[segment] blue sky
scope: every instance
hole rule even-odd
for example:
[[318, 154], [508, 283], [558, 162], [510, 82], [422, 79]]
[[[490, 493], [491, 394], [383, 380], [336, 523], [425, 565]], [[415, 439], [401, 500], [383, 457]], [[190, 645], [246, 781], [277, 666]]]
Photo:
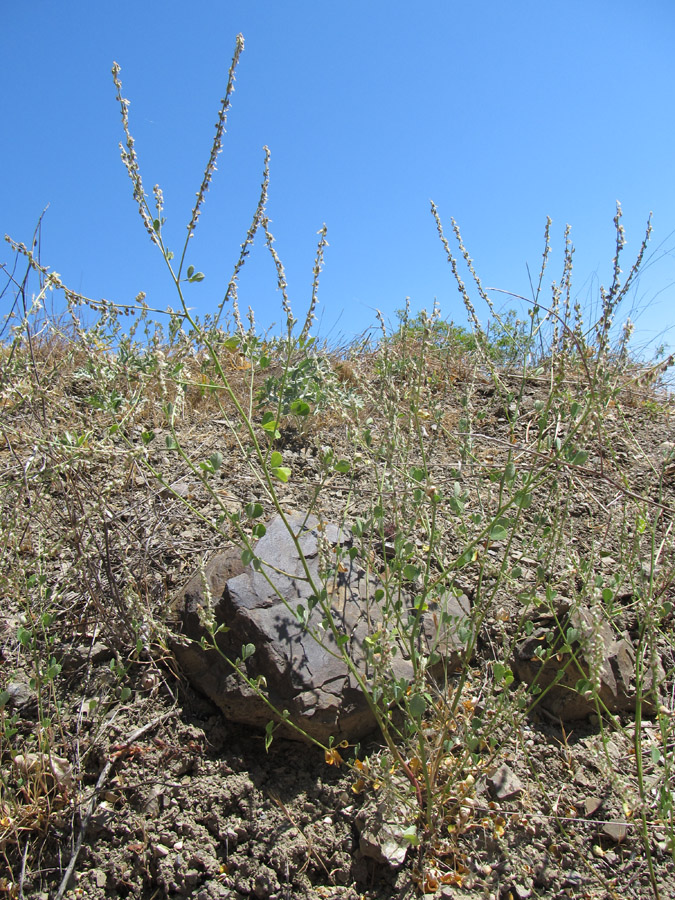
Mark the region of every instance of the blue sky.
[[[237, 33], [246, 38], [222, 156], [187, 260], [207, 275], [203, 283], [189, 287], [188, 301], [201, 314], [214, 310], [222, 297], [258, 198], [265, 144], [272, 150], [268, 215], [287, 274], [294, 312], [301, 319], [309, 301], [317, 231], [326, 222], [329, 246], [320, 286], [319, 333], [332, 340], [352, 338], [374, 324], [376, 307], [390, 320], [409, 296], [413, 311], [439, 302], [444, 316], [461, 324], [466, 318], [428, 208], [435, 200], [449, 234], [453, 215], [485, 285], [529, 295], [527, 268], [539, 271], [546, 215], [551, 215], [553, 260], [545, 283], [560, 277], [565, 223], [573, 225], [576, 294], [589, 311], [597, 304], [598, 286], [611, 282], [616, 199], [622, 202], [627, 239], [625, 263], [637, 252], [649, 211], [654, 211], [650, 263], [618, 321], [636, 308], [638, 343], [674, 344], [675, 296], [675, 4], [670, 0], [568, 0], [561, 2], [483, 0], [294, 2], [179, 2], [175, 0], [104, 3], [38, 1], [5, 5], [1, 40], [2, 116], [0, 230], [27, 243], [43, 207], [42, 258], [74, 291], [127, 303], [142, 289], [152, 306], [178, 305], [159, 254], [144, 231], [119, 154], [121, 122], [110, 71], [113, 59], [119, 63], [146, 191], [158, 182], [164, 191], [167, 241], [178, 251], [202, 175]], [[261, 329], [283, 319], [272, 263], [260, 238], [240, 278], [240, 303], [252, 306]], [[0, 261], [12, 261], [6, 244]]]

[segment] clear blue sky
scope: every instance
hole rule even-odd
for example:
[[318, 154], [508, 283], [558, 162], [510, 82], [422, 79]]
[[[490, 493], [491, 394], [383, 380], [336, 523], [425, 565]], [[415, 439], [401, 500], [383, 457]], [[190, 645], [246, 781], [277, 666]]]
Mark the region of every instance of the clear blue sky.
[[[674, 332], [657, 337], [675, 324], [675, 7], [673, 0], [531, 0], [342, 1], [338, 3], [260, 0], [68, 2], [5, 3], [1, 41], [2, 114], [0, 230], [28, 242], [39, 214], [49, 204], [43, 227], [42, 260], [85, 295], [127, 302], [143, 289], [153, 306], [177, 305], [158, 252], [144, 231], [117, 148], [123, 134], [110, 71], [113, 59], [119, 63], [146, 191], [158, 182], [165, 194], [168, 242], [178, 251], [204, 169], [237, 32], [246, 37], [223, 152], [188, 258], [207, 278], [189, 289], [189, 301], [201, 314], [214, 309], [222, 297], [259, 194], [265, 143], [272, 150], [269, 216], [288, 278], [295, 315], [301, 318], [309, 300], [317, 231], [326, 222], [329, 245], [320, 290], [320, 334], [349, 339], [374, 323], [375, 306], [391, 319], [409, 295], [414, 310], [439, 302], [445, 316], [464, 324], [464, 313], [429, 211], [429, 199], [436, 201], [448, 231], [454, 215], [485, 284], [528, 294], [527, 263], [535, 273], [540, 263], [546, 215], [551, 215], [554, 258], [546, 283], [560, 276], [564, 225], [573, 225], [576, 291], [587, 307], [596, 302], [599, 284], [611, 282], [615, 201], [623, 202], [627, 260], [636, 253], [650, 209], [655, 215], [651, 263], [630, 302], [640, 309], [636, 339], [675, 345]], [[240, 303], [253, 306], [261, 328], [282, 319], [273, 266], [260, 239], [241, 277]], [[0, 262], [12, 260], [6, 244]]]

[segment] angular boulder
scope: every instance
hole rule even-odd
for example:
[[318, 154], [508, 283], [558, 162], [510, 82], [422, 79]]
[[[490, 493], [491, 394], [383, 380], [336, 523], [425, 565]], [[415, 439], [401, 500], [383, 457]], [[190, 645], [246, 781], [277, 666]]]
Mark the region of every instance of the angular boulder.
[[[602, 711], [603, 706], [612, 713], [635, 710], [635, 689], [632, 681], [635, 671], [635, 653], [630, 641], [627, 637], [618, 637], [606, 618], [597, 623], [588, 608], [562, 605], [555, 614], [544, 614], [537, 619], [532, 634], [518, 642], [515, 647], [512, 664], [516, 676], [524, 683], [539, 689], [541, 707], [563, 721], [580, 720], [598, 711], [592, 691], [579, 691], [580, 681], [597, 679], [597, 696]], [[654, 711], [654, 703], [643, 697], [643, 710], [648, 713]], [[544, 660], [541, 654], [542, 647], [546, 651]]]
[[[288, 515], [287, 524], [277, 515], [254, 548], [255, 560], [244, 567], [238, 547], [219, 553], [185, 587], [173, 601], [170, 615], [173, 631], [171, 647], [190, 683], [209, 697], [231, 720], [264, 728], [274, 716], [265, 700], [238, 675], [228, 661], [244, 657], [242, 648], [252, 644], [256, 651], [243, 664], [250, 680], [260, 679], [269, 703], [318, 741], [358, 739], [374, 729], [376, 720], [358, 681], [343, 658], [346, 652], [362, 678], [369, 686], [374, 676], [373, 665], [385, 665], [388, 678], [411, 679], [413, 672], [407, 649], [399, 643], [389, 660], [375, 660], [366, 643], [385, 625], [380, 604], [381, 583], [347, 553], [351, 539], [332, 524], [320, 523], [314, 516]], [[468, 610], [468, 600], [450, 595], [422, 614], [417, 651], [428, 655], [433, 648], [440, 657], [438, 668], [458, 666], [463, 649], [457, 631]], [[320, 591], [324, 586], [336, 633], [323, 626], [324, 611], [310, 599], [316, 595], [311, 583]], [[214, 649], [204, 624], [204, 611], [227, 630], [216, 635], [218, 650]], [[281, 732], [284, 736], [303, 739], [296, 730], [284, 723]], [[332, 561], [334, 574], [322, 581], [319, 573]]]

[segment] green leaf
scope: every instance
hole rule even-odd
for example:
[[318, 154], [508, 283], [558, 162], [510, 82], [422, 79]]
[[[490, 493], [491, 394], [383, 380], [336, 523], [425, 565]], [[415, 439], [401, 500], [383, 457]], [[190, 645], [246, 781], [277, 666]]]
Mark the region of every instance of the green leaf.
[[276, 419], [273, 417], [265, 421], [263, 418], [262, 427], [267, 433], [272, 435], [274, 440], [279, 440], [281, 436]]
[[266, 726], [265, 731], [265, 750], [268, 751], [273, 741], [273, 734], [275, 727], [274, 721], [269, 721]]
[[494, 525], [490, 531], [489, 536], [491, 541], [503, 541], [508, 537], [508, 533], [506, 529], [501, 525]]
[[336, 472], [343, 474], [349, 472], [350, 468], [350, 462], [345, 459], [341, 459], [336, 462], [333, 467]]
[[352, 525], [351, 532], [357, 537], [362, 537], [364, 533], [366, 525], [365, 520], [357, 518]]
[[579, 450], [574, 456], [572, 460], [572, 465], [584, 465], [588, 459], [589, 455], [589, 452], [584, 450]]
[[476, 560], [478, 554], [476, 548], [470, 548], [465, 551], [461, 555], [457, 560], [457, 564], [458, 568], [463, 567], [472, 562]]
[[338, 647], [342, 647], [349, 642], [350, 638], [348, 634], [340, 634], [337, 638]]
[[258, 518], [263, 515], [263, 507], [261, 503], [257, 502], [251, 502], [245, 506], [245, 512], [247, 517], [251, 519]]
[[405, 580], [413, 582], [417, 579], [420, 573], [420, 568], [412, 564], [408, 564], [404, 566], [402, 574]]
[[300, 417], [304, 417], [308, 416], [311, 410], [310, 405], [306, 402], [302, 400], [296, 400], [291, 403], [290, 408], [291, 413]]
[[166, 437], [166, 446], [168, 450], [178, 450], [178, 444], [172, 434], [168, 434]]
[[588, 699], [589, 699], [594, 695], [593, 685], [591, 681], [585, 678], [580, 678], [577, 682], [575, 686], [576, 691], [580, 694]]
[[58, 663], [54, 663], [48, 667], [45, 674], [46, 680], [53, 681], [60, 674], [62, 666]]
[[500, 663], [493, 663], [493, 673], [495, 681], [502, 683], [508, 687], [514, 680], [514, 675], [510, 668], [507, 667]]
[[241, 552], [241, 559], [244, 566], [248, 566], [254, 558], [254, 553], [250, 549], [246, 548]]
[[420, 720], [426, 711], [427, 705], [425, 698], [419, 694], [414, 694], [410, 699], [408, 703], [408, 708], [410, 713], [416, 720]]
[[241, 341], [239, 336], [231, 336], [226, 339], [224, 343], [224, 347], [229, 351], [233, 351], [237, 350], [240, 345]]
[[7, 690], [3, 690], [0, 694], [0, 709], [4, 709], [8, 702], [9, 702], [10, 696], [9, 692]]
[[462, 501], [452, 495], [449, 499], [449, 504], [451, 511], [457, 515], [462, 515], [464, 511], [464, 505]]
[[270, 457], [270, 467], [273, 468], [280, 466], [282, 463], [282, 456], [280, 452], [274, 450]]
[[153, 228], [156, 233], [159, 233], [161, 228], [161, 223], [159, 219], [154, 219], [152, 225], [153, 223]]
[[272, 468], [272, 475], [276, 478], [283, 483], [287, 483], [290, 477], [291, 473], [291, 469], [287, 467], [280, 467], [282, 466]]
[[143, 444], [147, 446], [155, 437], [155, 433], [152, 431], [143, 431], [141, 435], [141, 439]]
[[191, 265], [190, 265], [187, 270], [187, 279], [191, 279], [195, 271], [195, 267]]
[[191, 283], [194, 283], [203, 281], [205, 277], [204, 273], [200, 272], [197, 272], [188, 279]]
[[532, 502], [532, 494], [524, 490], [521, 490], [516, 493], [515, 498], [515, 502], [518, 507], [522, 509], [530, 509]]
[[266, 412], [263, 415], [261, 424], [264, 430], [273, 435], [276, 441], [281, 437], [277, 427], [279, 424], [275, 418], [274, 413]]
[[245, 645], [242, 645], [241, 656], [244, 661], [254, 655], [256, 649], [255, 644], [249, 643]]
[[220, 452], [216, 451], [209, 458], [213, 471], [217, 471], [222, 465], [223, 461], [223, 457]]
[[418, 835], [417, 829], [415, 825], [411, 825], [404, 829], [401, 833], [401, 837], [408, 843], [412, 846], [418, 846], [420, 843], [420, 839]]
[[509, 462], [505, 470], [504, 475], [504, 479], [506, 482], [510, 482], [514, 480], [516, 473], [516, 468], [514, 462]]

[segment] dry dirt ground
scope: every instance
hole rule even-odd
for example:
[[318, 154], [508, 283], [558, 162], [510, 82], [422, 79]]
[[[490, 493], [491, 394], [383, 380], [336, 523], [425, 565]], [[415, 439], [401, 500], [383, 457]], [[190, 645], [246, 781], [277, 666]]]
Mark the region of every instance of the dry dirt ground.
[[[17, 564], [30, 576], [38, 572], [59, 602], [56, 620], [39, 620], [41, 606], [9, 592], [2, 598], [1, 686], [12, 694], [3, 712], [3, 784], [16, 791], [16, 803], [3, 809], [1, 857], [6, 865], [0, 897], [55, 898], [71, 861], [73, 874], [58, 896], [108, 900], [115, 897], [286, 900], [409, 898], [424, 888], [439, 898], [645, 898], [653, 895], [637, 818], [629, 809], [637, 789], [630, 714], [618, 716], [625, 730], [602, 731], [596, 718], [564, 723], [536, 708], [516, 730], [495, 719], [501, 739], [495, 766], [477, 766], [472, 802], [445, 832], [436, 851], [438, 880], [420, 875], [418, 850], [412, 846], [400, 867], [364, 854], [361, 833], [366, 815], [378, 798], [374, 786], [355, 791], [356, 774], [346, 766], [329, 766], [319, 748], [276, 739], [266, 753], [263, 735], [225, 720], [212, 703], [191, 689], [165, 648], [161, 629], [171, 597], [226, 540], [208, 527], [216, 506], [180, 458], [166, 451], [162, 421], [137, 422], [128, 431], [133, 445], [140, 448], [144, 429], [155, 429], [149, 456], [193, 509], [155, 482], [121, 445], [93, 453], [94, 438], [61, 454], [54, 439], [46, 451], [39, 435], [69, 422], [69, 412], [91, 388], [73, 383], [46, 425], [37, 403], [15, 404], [1, 449], [6, 517], [16, 503], [31, 514], [17, 542]], [[621, 492], [622, 476], [638, 495], [649, 482], [649, 465], [658, 466], [662, 444], [674, 440], [670, 405], [634, 401], [604, 427], [614, 455], [605, 459], [605, 478], [576, 476], [562, 485], [570, 531], [560, 537], [582, 550], [600, 546], [607, 571], [620, 564], [617, 524], [605, 515]], [[197, 460], [219, 450], [226, 460], [213, 481], [218, 496], [234, 510], [255, 499], [272, 509], [216, 412], [202, 412], [197, 404], [176, 422], [180, 441]], [[312, 502], [321, 446], [332, 445], [337, 456], [354, 457], [344, 425], [316, 422], [306, 435], [285, 435], [284, 460], [294, 475], [279, 491], [286, 509], [304, 509]], [[519, 622], [517, 599], [507, 592], [485, 618], [468, 680], [467, 709], [480, 710], [490, 666]], [[374, 483], [366, 465], [354, 475], [334, 475], [320, 496], [318, 512], [333, 521], [365, 511]], [[472, 395], [478, 416], [475, 452], [486, 466], [501, 452], [496, 440], [506, 433], [503, 401], [488, 384]], [[18, 774], [9, 749], [30, 748], [38, 735], [49, 737], [53, 757], [64, 760], [66, 775]], [[675, 897], [675, 870], [666, 830], [648, 815], [649, 839], [662, 898]], [[457, 468], [457, 447], [431, 435], [427, 461], [439, 482]], [[664, 642], [662, 703], [672, 713], [673, 658]], [[527, 416], [544, 388], [533, 382], [524, 392], [522, 438], [525, 442]], [[670, 559], [661, 561], [662, 599], [674, 599]], [[656, 746], [656, 720], [646, 716], [642, 724], [644, 746]], [[631, 635], [638, 629], [627, 600], [619, 626]], [[382, 753], [376, 735], [359, 748], [361, 759]], [[35, 661], [37, 652], [62, 666], [53, 678]], [[445, 395], [447, 425], [451, 430], [462, 410]], [[673, 509], [675, 494], [672, 478], [658, 501]], [[470, 566], [462, 575], [469, 598], [475, 591]], [[92, 435], [105, 431], [92, 411]], [[596, 472], [600, 447], [586, 464]], [[459, 540], [447, 533], [448, 553]], [[563, 500], [543, 496], [543, 505]]]

